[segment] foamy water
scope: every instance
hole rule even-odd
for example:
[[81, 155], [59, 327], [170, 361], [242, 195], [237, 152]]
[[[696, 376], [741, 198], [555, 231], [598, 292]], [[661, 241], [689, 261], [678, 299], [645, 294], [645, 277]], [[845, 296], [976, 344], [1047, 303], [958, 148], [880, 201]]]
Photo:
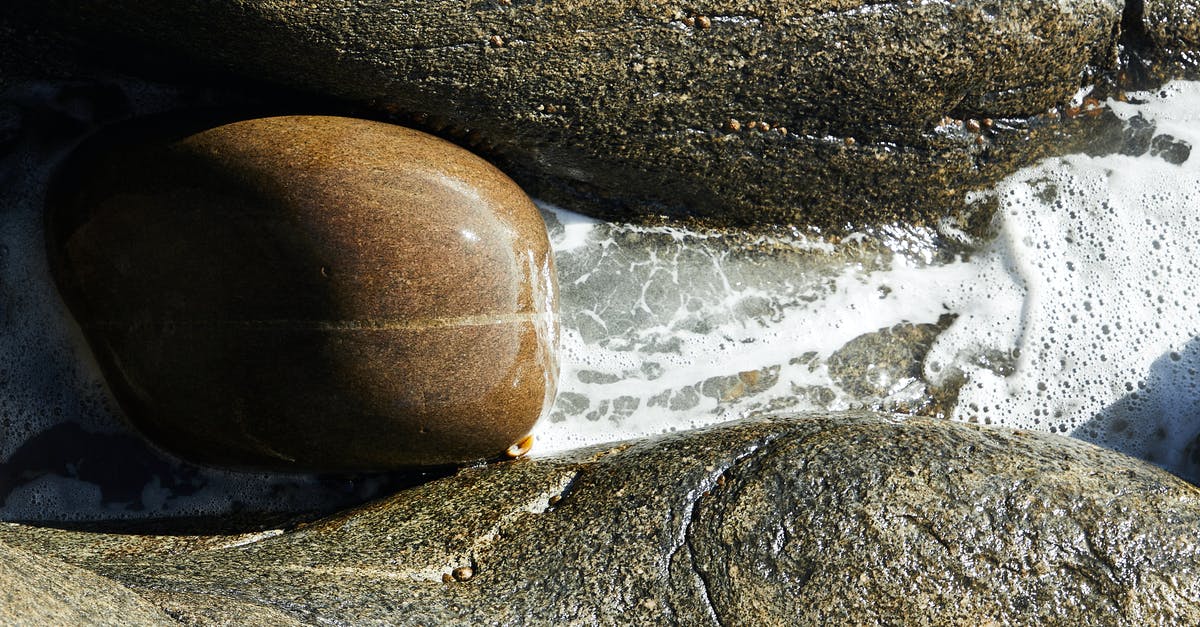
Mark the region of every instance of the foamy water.
[[[860, 405], [905, 411], [925, 407], [932, 392], [958, 401], [947, 408], [953, 419], [1070, 433], [1162, 464], [1186, 477], [1197, 478], [1188, 447], [1200, 428], [1200, 308], [1196, 304], [1200, 277], [1200, 160], [1190, 149], [1200, 143], [1200, 83], [1179, 82], [1153, 93], [1132, 95], [1142, 104], [1108, 103], [1146, 141], [1142, 155], [1063, 156], [1020, 171], [989, 192], [999, 204], [995, 238], [964, 259], [947, 252], [935, 232], [900, 228], [830, 244], [796, 232], [763, 236], [603, 223], [544, 205], [560, 272], [563, 324], [562, 381], [555, 407], [536, 429], [535, 454], [722, 422], [764, 410], [838, 410]], [[82, 97], [63, 99], [59, 85], [32, 85], [1, 95], [18, 113], [0, 109], [0, 128], [34, 111], [44, 122], [24, 124], [0, 160], [0, 471], [0, 520], [138, 518], [221, 514], [238, 510], [301, 511], [378, 494], [387, 478], [236, 473], [190, 466], [142, 443], [123, 421], [47, 274], [41, 232], [42, 200], [49, 171], [87, 129], [103, 123]], [[178, 93], [109, 84], [98, 89], [104, 99], [120, 92], [128, 116], [176, 107]]]
[[839, 249], [800, 237], [746, 238], [738, 234], [696, 233], [674, 228], [650, 228], [590, 222], [552, 207], [567, 228], [553, 240], [559, 264], [564, 331], [559, 396], [553, 413], [536, 428], [537, 450], [542, 453], [603, 441], [674, 431], [732, 419], [760, 409], [843, 409], [872, 400], [918, 400], [925, 389], [914, 377], [891, 378], [880, 368], [873, 386], [878, 392], [865, 399], [841, 389], [830, 369], [829, 358], [858, 336], [905, 322], [932, 323], [948, 311], [936, 294], [972, 281], [974, 266], [931, 264], [932, 246], [919, 243], [921, 233], [906, 233], [907, 255], [843, 244]]
[[[925, 365], [932, 381], [943, 382], [960, 371], [965, 377], [954, 418], [1072, 434], [1155, 462], [1195, 480], [1197, 465], [1185, 454], [1200, 429], [1200, 182], [1200, 158], [1191, 147], [1200, 146], [1200, 82], [1176, 82], [1157, 92], [1133, 95], [1146, 104], [1108, 103], [1126, 121], [1138, 116], [1154, 125], [1154, 138], [1146, 155], [1072, 156], [1051, 160], [1017, 173], [998, 186], [1000, 238], [972, 264], [977, 278], [946, 301], [961, 317], [937, 341]], [[977, 363], [976, 356], [990, 352], [1017, 355], [1013, 372], [999, 372]]]
[[[650, 257], [634, 254], [608, 265], [596, 250], [621, 249], [611, 226], [571, 219], [565, 235], [555, 239], [569, 299], [572, 281], [613, 284], [608, 299], [565, 303], [564, 361], [558, 409], [537, 431], [540, 452], [724, 421], [761, 408], [842, 409], [857, 404], [890, 406], [925, 395], [925, 381], [943, 388], [962, 387], [952, 418], [1076, 435], [1156, 462], [1191, 477], [1185, 450], [1200, 428], [1199, 341], [1200, 160], [1189, 153], [1200, 141], [1200, 82], [1176, 82], [1156, 92], [1129, 95], [1142, 104], [1108, 103], [1115, 113], [1144, 133], [1149, 145], [1142, 155], [1072, 156], [1052, 159], [1012, 175], [991, 192], [999, 199], [998, 238], [968, 260], [928, 264], [930, 250], [914, 244], [870, 267], [857, 258], [844, 266], [803, 267], [791, 259], [733, 252], [719, 241], [673, 233], [680, 246], [664, 241]], [[850, 339], [902, 322], [933, 324], [945, 313], [959, 316], [934, 342], [918, 379], [879, 369], [875, 397], [854, 396], [829, 370], [830, 360]], [[657, 280], [689, 295], [684, 301], [671, 297], [657, 312], [640, 294], [617, 288], [625, 281], [645, 286]], [[710, 380], [758, 371], [752, 393], [704, 385]], [[740, 280], [739, 263], [770, 268], [752, 281]], [[571, 268], [584, 255], [591, 274], [576, 274]], [[626, 321], [629, 312], [644, 312], [651, 324]], [[804, 251], [804, 241], [782, 244]]]

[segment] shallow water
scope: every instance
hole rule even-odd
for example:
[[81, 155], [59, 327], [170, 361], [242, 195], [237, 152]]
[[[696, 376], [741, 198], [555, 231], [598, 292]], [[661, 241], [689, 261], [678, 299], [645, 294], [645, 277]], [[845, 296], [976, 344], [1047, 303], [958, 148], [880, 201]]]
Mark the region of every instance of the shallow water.
[[[1190, 149], [1200, 142], [1200, 83], [1173, 83], [1159, 92], [1132, 95], [1143, 104], [1108, 103], [1125, 122], [1125, 154], [1066, 156], [1017, 172], [978, 200], [998, 202], [994, 241], [976, 242], [970, 255], [935, 231], [898, 228], [844, 238], [835, 245], [799, 231], [757, 235], [601, 223], [544, 205], [559, 266], [563, 321], [563, 359], [559, 398], [537, 429], [536, 455], [588, 444], [696, 427], [771, 409], [838, 409], [866, 406], [1073, 434], [1160, 463], [1182, 475], [1197, 479], [1189, 445], [1200, 428], [1200, 306], [1200, 264], [1191, 259], [1200, 243], [1200, 161]], [[207, 96], [116, 81], [97, 85], [26, 85], [0, 95], [0, 461], [0, 519], [49, 521], [135, 519], [222, 514], [243, 511], [301, 512], [358, 502], [414, 479], [392, 475], [314, 476], [224, 472], [192, 466], [146, 445], [125, 426], [47, 275], [41, 231], [42, 199], [50, 170], [88, 130], [117, 119], [169, 109]]]

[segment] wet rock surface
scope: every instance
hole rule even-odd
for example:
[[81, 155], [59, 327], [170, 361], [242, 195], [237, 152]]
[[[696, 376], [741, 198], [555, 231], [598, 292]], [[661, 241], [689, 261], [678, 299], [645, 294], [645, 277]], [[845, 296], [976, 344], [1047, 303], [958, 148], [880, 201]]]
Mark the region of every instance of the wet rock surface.
[[[669, 6], [658, 3], [529, 3], [518, 0], [493, 4], [187, 3], [93, 9], [48, 3], [49, 9], [92, 23], [74, 40], [52, 19], [27, 29], [31, 1], [0, 17], [0, 311], [0, 413], [0, 497], [6, 512], [35, 512], [41, 521], [100, 532], [0, 524], [0, 551], [36, 589], [16, 620], [96, 622], [79, 603], [42, 599], [43, 587], [84, 582], [79, 599], [119, 581], [141, 600], [118, 589], [106, 615], [158, 620], [158, 610], [184, 624], [429, 623], [874, 623], [905, 619], [918, 623], [1196, 624], [1197, 490], [1146, 464], [1075, 440], [860, 413], [763, 419], [520, 462], [465, 469], [445, 479], [375, 475], [249, 475], [184, 465], [109, 421], [116, 411], [71, 346], [41, 260], [24, 239], [39, 228], [45, 163], [56, 163], [85, 133], [120, 120], [192, 104], [268, 103], [272, 113], [306, 109], [390, 116], [474, 145], [540, 196], [598, 214], [691, 213], [732, 223], [794, 221], [826, 229], [846, 222], [931, 221], [969, 188], [994, 179], [1020, 162], [1067, 145], [1193, 164], [1192, 145], [1147, 121], [1117, 120], [1095, 100], [1038, 115], [1117, 63], [1116, 47], [1143, 18], [1163, 60], [1196, 47], [1194, 2], [1151, 2], [1119, 29], [1120, 2], [998, 7], [977, 3]], [[846, 398], [885, 393], [872, 372], [912, 377], [932, 341], [941, 308], [898, 312], [895, 320], [808, 335], [824, 342], [791, 355], [729, 360], [721, 377], [672, 372], [689, 355], [671, 337], [689, 333], [731, 345], [770, 346], [768, 335], [745, 331], [803, 319], [863, 281], [824, 266], [798, 229], [784, 230], [784, 245], [749, 234], [654, 231], [627, 225], [602, 225], [594, 240], [566, 255], [571, 279], [563, 298], [588, 356], [638, 358], [576, 368], [554, 425], [621, 425], [655, 402], [706, 423], [720, 410], [844, 407]], [[886, 275], [843, 302], [882, 310], [905, 284], [896, 268], [907, 241], [873, 233], [885, 250], [821, 247], [820, 252]], [[150, 72], [176, 87], [111, 76], [112, 68], [136, 68], [154, 50]], [[377, 495], [395, 496], [306, 525], [293, 522]], [[960, 249], [939, 240], [913, 251], [949, 261]], [[955, 215], [954, 227], [988, 225], [987, 207]], [[1011, 373], [1015, 354], [980, 355], [997, 374]], [[310, 96], [292, 101], [280, 85], [302, 89]], [[153, 518], [153, 525], [116, 522], [125, 516]], [[181, 56], [214, 72], [197, 76]], [[666, 390], [640, 397], [642, 381]], [[213, 80], [217, 89], [177, 85]]]
[[830, 376], [849, 394], [859, 399], [873, 399], [886, 396], [895, 391], [923, 380], [922, 364], [929, 348], [938, 335], [952, 320], [951, 316], [934, 324], [921, 324], [903, 323], [855, 338], [828, 357]]
[[49, 205], [50, 257], [57, 280], [121, 404], [139, 427], [162, 445], [203, 463], [300, 471], [365, 470], [452, 463], [496, 456], [527, 433], [553, 399], [557, 369], [557, 288], [544, 225], [534, 205], [509, 179], [479, 158], [439, 139], [397, 126], [350, 118], [296, 116], [257, 119], [184, 130], [151, 124], [117, 127], [83, 147], [56, 182]]
[[[1079, 88], [1116, 69], [1123, 4], [1114, 0], [1075, 0], [1065, 3], [999, 4], [990, 2], [908, 3], [745, 1], [684, 5], [668, 2], [415, 2], [319, 3], [302, 6], [275, 1], [202, 3], [179, 0], [150, 8], [118, 2], [87, 10], [63, 3], [30, 3], [19, 12], [54, 28], [67, 22], [95, 41], [116, 42], [219, 71], [358, 102], [476, 145], [533, 194], [606, 216], [689, 215], [726, 223], [802, 223], [831, 228], [902, 221], [934, 223], [950, 208], [960, 209], [963, 195], [1056, 148], [1071, 121], [1045, 111], [1067, 103]], [[1195, 48], [1190, 22], [1161, 16], [1188, 15], [1183, 1], [1153, 5], [1147, 12], [1163, 27], [1162, 46]], [[121, 66], [145, 55], [117, 55]]]
[[115, 536], [6, 525], [0, 528], [3, 541], [92, 569], [181, 612], [229, 618], [247, 605], [302, 621], [466, 624], [483, 619], [499, 624], [674, 622], [684, 624], [876, 622], [902, 617], [913, 623], [947, 625], [1004, 617], [1020, 622], [1109, 624], [1188, 623], [1198, 619], [1200, 547], [1193, 530], [1200, 519], [1200, 491], [1152, 466], [1078, 441], [1053, 436], [922, 419], [896, 420], [881, 415], [854, 413], [756, 419], [650, 440], [577, 451], [566, 456], [473, 468], [330, 519], [292, 529], [253, 535], [203, 538]]

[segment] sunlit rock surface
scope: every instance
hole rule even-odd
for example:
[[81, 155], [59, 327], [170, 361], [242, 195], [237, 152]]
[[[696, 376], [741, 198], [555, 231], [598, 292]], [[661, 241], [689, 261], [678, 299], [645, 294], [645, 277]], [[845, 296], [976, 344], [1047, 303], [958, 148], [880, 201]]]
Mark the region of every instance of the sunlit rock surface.
[[1, 540], [95, 570], [185, 616], [204, 612], [237, 623], [249, 604], [306, 622], [420, 624], [722, 624], [786, 624], [875, 623], [901, 619], [913, 624], [961, 625], [1002, 617], [1033, 624], [1189, 624], [1200, 620], [1200, 538], [1200, 491], [1151, 465], [1077, 440], [927, 419], [896, 420], [867, 412], [753, 420], [642, 441], [579, 450], [563, 456], [473, 468], [333, 518], [291, 529], [239, 536], [137, 537], [0, 525]]
[[1143, 10], [1142, 17], [1145, 29], [1144, 34], [1149, 40], [1143, 43], [1156, 62], [1165, 66], [1164, 72], [1200, 73], [1200, 4], [1193, 0], [1146, 0], [1138, 3], [1127, 3]]
[[[838, 241], [801, 228], [756, 235], [587, 221], [547, 206], [554, 248], [570, 266], [563, 395], [539, 435], [541, 455], [522, 462], [467, 469], [451, 476], [236, 474], [189, 466], [149, 446], [124, 425], [48, 278], [41, 227], [48, 174], [86, 133], [124, 119], [191, 105], [250, 104], [364, 114], [343, 102], [300, 100], [259, 86], [258, 94], [113, 78], [103, 59], [25, 62], [0, 44], [0, 425], [0, 516], [108, 533], [0, 524], [0, 540], [40, 558], [61, 559], [113, 578], [181, 621], [242, 623], [377, 622], [657, 622], [884, 622], [898, 616], [954, 624], [1027, 616], [1035, 623], [1195, 624], [1197, 490], [1149, 465], [1077, 440], [941, 421], [833, 411], [703, 427], [759, 410], [872, 407], [1074, 433], [1188, 472], [1160, 452], [1190, 460], [1195, 386], [1192, 257], [1197, 96], [1192, 83], [1100, 103], [1104, 93], [1066, 90], [1062, 109], [1046, 117], [1017, 120], [1075, 141], [1080, 153], [1022, 170], [973, 203], [969, 218], [922, 227], [847, 229]], [[811, 141], [810, 133], [722, 120], [720, 136], [751, 159], [732, 171], [750, 198], [776, 181], [759, 163], [785, 142]], [[973, 155], [995, 154], [1008, 121], [951, 117], [930, 131]], [[532, 182], [560, 201], [588, 188], [554, 186], [589, 165], [551, 151], [536, 166], [554, 174]], [[5, 44], [44, 51], [82, 43], [12, 26], [0, 15]], [[472, 136], [463, 120], [429, 117], [423, 123], [504, 154], [499, 125]], [[687, 203], [709, 183], [674, 177], [685, 190], [617, 171], [613, 190], [672, 189]], [[705, 13], [677, 17], [687, 38], [741, 27]], [[828, 140], [840, 155], [878, 155], [865, 135]], [[553, 454], [570, 448], [691, 427], [703, 430]], [[551, 128], [579, 110], [542, 108], [532, 128]], [[969, 163], [951, 154], [946, 178], [957, 180]], [[471, 50], [489, 62], [512, 41]], [[1072, 53], [1050, 61], [1076, 67], [1089, 59]], [[939, 179], [918, 168], [920, 185], [936, 190]], [[1113, 53], [1111, 27], [1095, 52]], [[346, 507], [386, 494], [392, 496], [355, 511]], [[567, 5], [511, 3], [517, 11]], [[20, 80], [23, 72], [72, 80]], [[604, 157], [629, 154], [597, 142]], [[281, 45], [284, 57], [313, 58]], [[169, 536], [114, 533], [168, 530]], [[462, 103], [438, 99], [439, 112]], [[921, 10], [950, 10], [933, 1]]]
[[116, 626], [131, 624], [161, 626], [178, 624], [154, 604], [113, 581], [81, 568], [0, 543], [0, 622], [10, 625], [79, 625]]

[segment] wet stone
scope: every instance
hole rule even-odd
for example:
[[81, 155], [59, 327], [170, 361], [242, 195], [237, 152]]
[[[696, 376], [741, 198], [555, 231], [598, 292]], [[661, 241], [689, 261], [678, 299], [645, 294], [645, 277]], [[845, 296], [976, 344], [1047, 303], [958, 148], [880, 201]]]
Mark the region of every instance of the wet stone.
[[347, 118], [292, 116], [216, 124], [210, 121], [153, 121], [112, 129], [83, 147], [59, 176], [50, 201], [49, 244], [54, 276], [115, 394], [131, 421], [155, 442], [192, 460], [214, 465], [295, 470], [364, 470], [459, 462], [495, 456], [526, 434], [553, 399], [557, 376], [557, 287], [545, 227], [536, 208], [515, 184], [489, 163], [444, 141], [402, 127]]
[[479, 466], [302, 527], [235, 536], [201, 537], [87, 533], [24, 525], [0, 525], [0, 542], [94, 571], [182, 616], [209, 616], [212, 624], [278, 624], [287, 618], [306, 624], [474, 625], [483, 617], [494, 625], [856, 625], [860, 624], [985, 625], [998, 621], [1042, 625], [1195, 625], [1200, 619], [1200, 539], [1200, 491], [1155, 466], [1084, 442], [1045, 434], [859, 412], [799, 415], [783, 414], [517, 462]]
[[830, 356], [828, 366], [832, 378], [843, 390], [857, 398], [883, 397], [895, 390], [914, 383], [923, 385], [922, 366], [926, 354], [939, 333], [949, 324], [948, 320], [938, 324], [920, 324], [904, 323], [859, 336]]
[[1161, 62], [1165, 61], [1168, 68], [1178, 73], [1194, 76], [1200, 73], [1200, 12], [1195, 2], [1187, 0], [1148, 0], [1144, 3], [1143, 12], [1144, 28]]
[[1191, 153], [1191, 145], [1186, 141], [1177, 139], [1171, 135], [1163, 134], [1153, 138], [1150, 147], [1150, 151], [1153, 156], [1158, 156], [1169, 163], [1180, 165], [1187, 161]]
[[[734, 0], [693, 7], [666, 0], [611, 0], [600, 9], [591, 0], [468, 3], [424, 0], [313, 1], [302, 5], [274, 0], [213, 1], [179, 0], [154, 5], [115, 0], [87, 10], [65, 0], [25, 1], [13, 13], [38, 15], [47, 23], [97, 42], [128, 41], [130, 67], [149, 55], [349, 101], [480, 145], [538, 197], [607, 217], [695, 216], [717, 224], [814, 224], [843, 232], [845, 225], [883, 225], [899, 221], [938, 224], [946, 211], [963, 212], [963, 196], [1050, 152], [1069, 126], [1034, 122], [1035, 116], [1069, 100], [1078, 89], [1117, 69], [1125, 3], [1118, 0], [1066, 0], [1046, 3], [956, 2], [884, 3], [868, 0], [785, 2]], [[1194, 1], [1147, 2], [1148, 30], [1155, 40], [1181, 53], [1196, 52]], [[938, 131], [944, 116], [977, 124], [983, 133]]]
[[82, 625], [113, 626], [134, 624], [143, 625], [177, 625], [169, 617], [153, 604], [118, 583], [83, 569], [66, 564], [54, 559], [0, 543], [0, 625]]
[[1124, 143], [1120, 149], [1120, 153], [1131, 156], [1139, 156], [1146, 153], [1150, 148], [1150, 143], [1154, 136], [1155, 124], [1146, 120], [1143, 116], [1139, 114], [1128, 120], [1127, 125], [1123, 132]]

